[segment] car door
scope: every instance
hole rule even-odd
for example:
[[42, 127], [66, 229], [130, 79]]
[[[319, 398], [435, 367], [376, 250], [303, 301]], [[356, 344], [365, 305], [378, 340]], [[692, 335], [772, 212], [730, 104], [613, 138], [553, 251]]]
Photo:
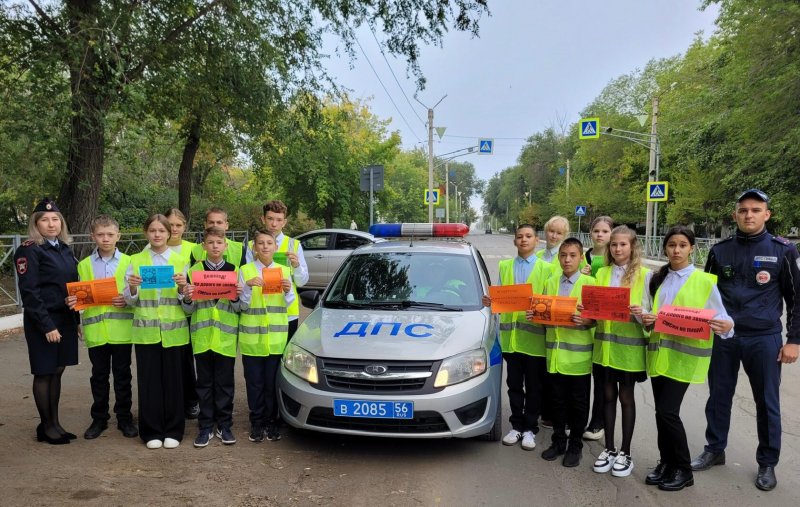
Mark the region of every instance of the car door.
[[325, 283], [329, 283], [333, 276], [344, 261], [350, 254], [353, 250], [361, 246], [372, 242], [369, 238], [349, 233], [340, 232], [336, 234], [334, 245], [328, 253], [328, 277]]
[[334, 240], [334, 234], [330, 232], [320, 232], [307, 235], [300, 240], [304, 251], [304, 255], [309, 272], [309, 279], [306, 285], [309, 288], [325, 288], [332, 275], [329, 271], [328, 263], [329, 263], [328, 257]]

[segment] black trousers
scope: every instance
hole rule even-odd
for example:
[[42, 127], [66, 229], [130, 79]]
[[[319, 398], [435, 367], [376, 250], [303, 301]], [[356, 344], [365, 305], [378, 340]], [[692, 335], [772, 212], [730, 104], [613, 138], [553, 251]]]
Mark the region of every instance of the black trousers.
[[249, 418], [252, 426], [266, 426], [269, 422], [274, 421], [274, 415], [277, 407], [276, 384], [276, 376], [280, 363], [281, 355], [271, 355], [264, 357], [242, 355], [242, 361], [247, 393], [248, 405], [250, 413]]
[[133, 417], [131, 412], [132, 402], [132, 381], [131, 364], [132, 344], [106, 344], [88, 348], [88, 355], [92, 365], [90, 383], [93, 399], [93, 403], [90, 411], [92, 419], [106, 421], [110, 420], [109, 409], [110, 387], [109, 378], [113, 371], [113, 381], [115, 398], [114, 411], [118, 422], [133, 422]]
[[155, 439], [172, 438], [179, 441], [183, 438], [185, 427], [185, 419], [182, 380], [182, 352], [179, 346], [166, 348], [159, 344], [142, 345], [136, 344], [135, 349], [137, 365], [137, 378], [139, 413], [139, 429], [141, 439], [146, 442]]
[[686, 434], [680, 415], [681, 404], [689, 386], [688, 383], [678, 381], [662, 376], [654, 376], [651, 380], [655, 406], [657, 431], [657, 439], [661, 463], [676, 468], [691, 470], [690, 463], [690, 456]]
[[181, 351], [182, 371], [182, 375], [184, 407], [187, 410], [191, 409], [198, 401], [198, 395], [196, 391], [196, 372], [193, 352], [191, 343], [178, 347]]
[[592, 391], [593, 399], [591, 409], [591, 417], [587, 429], [597, 429], [604, 428], [604, 412], [605, 394], [604, 390], [605, 386], [607, 368], [597, 364], [592, 364], [592, 374], [593, 386]]
[[539, 432], [538, 421], [541, 409], [543, 387], [546, 380], [546, 359], [542, 357], [531, 356], [521, 353], [504, 353], [503, 356], [506, 361], [507, 382], [509, 402], [511, 410], [511, 415], [509, 419], [513, 429], [522, 432], [531, 431], [535, 434]]
[[200, 411], [198, 418], [199, 429], [212, 429], [216, 423], [218, 428], [230, 428], [232, 424], [232, 417], [235, 388], [234, 372], [235, 358], [222, 355], [210, 350], [203, 353], [195, 355], [197, 373], [196, 390], [199, 401]]
[[295, 320], [290, 320], [288, 323], [288, 339], [290, 340], [297, 330], [299, 325], [299, 319], [293, 319]]
[[[566, 448], [568, 439], [569, 448], [582, 449], [582, 430], [585, 426], [589, 415], [589, 399], [591, 387], [591, 375], [574, 375], [548, 374], [548, 378], [553, 394], [553, 428], [552, 443]], [[567, 424], [571, 429], [569, 439], [564, 431]]]

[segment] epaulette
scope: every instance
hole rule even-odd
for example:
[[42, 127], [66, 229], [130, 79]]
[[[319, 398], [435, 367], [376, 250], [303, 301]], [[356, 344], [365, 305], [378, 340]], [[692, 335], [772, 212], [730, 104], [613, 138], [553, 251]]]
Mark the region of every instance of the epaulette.
[[31, 240], [27, 240], [20, 245], [26, 247], [27, 247], [31, 246], [35, 244], [35, 241]]
[[778, 236], [774, 236], [773, 235], [772, 240], [782, 244], [786, 246], [791, 246], [793, 242], [791, 242], [785, 238]]

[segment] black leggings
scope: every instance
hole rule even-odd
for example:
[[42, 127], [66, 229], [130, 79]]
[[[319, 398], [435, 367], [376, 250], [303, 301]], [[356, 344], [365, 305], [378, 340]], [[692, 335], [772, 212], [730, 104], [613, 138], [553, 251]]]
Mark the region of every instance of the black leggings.
[[59, 413], [58, 409], [61, 391], [61, 378], [65, 369], [65, 366], [58, 366], [53, 374], [43, 375], [34, 375], [33, 384], [33, 394], [36, 406], [40, 416], [41, 422], [44, 432], [49, 438], [56, 439], [66, 434], [59, 421]]
[[634, 389], [635, 383], [623, 383], [607, 377], [604, 387], [604, 409], [605, 431], [605, 447], [608, 449], [614, 449], [614, 439], [617, 408], [617, 399], [619, 399], [622, 415], [622, 443], [619, 450], [630, 456], [630, 449], [636, 417], [636, 408], [634, 396]]

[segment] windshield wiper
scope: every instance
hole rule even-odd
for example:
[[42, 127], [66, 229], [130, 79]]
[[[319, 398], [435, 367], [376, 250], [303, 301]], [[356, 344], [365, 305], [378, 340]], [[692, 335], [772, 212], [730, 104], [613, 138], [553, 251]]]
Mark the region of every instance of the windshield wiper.
[[451, 306], [440, 303], [429, 302], [419, 301], [408, 300], [400, 302], [403, 308], [424, 308], [433, 309], [441, 311], [463, 311], [462, 308], [458, 307]]
[[359, 303], [337, 300], [339, 301], [325, 301], [324, 306], [329, 308], [344, 309], [363, 309], [372, 307], [370, 304]]

